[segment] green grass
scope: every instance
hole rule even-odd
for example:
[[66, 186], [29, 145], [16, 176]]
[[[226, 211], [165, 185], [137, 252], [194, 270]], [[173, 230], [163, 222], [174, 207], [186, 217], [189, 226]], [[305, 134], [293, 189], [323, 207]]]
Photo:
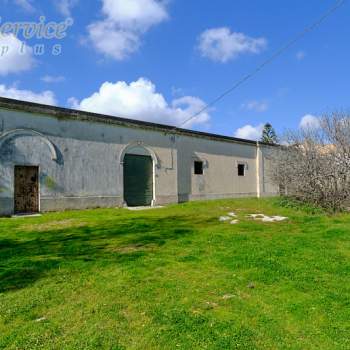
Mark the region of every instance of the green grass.
[[[340, 214], [333, 217], [280, 206], [277, 199], [261, 200], [245, 199], [182, 204], [156, 210], [137, 212], [120, 209], [47, 214], [38, 218], [0, 219], [0, 349], [249, 349], [350, 349], [350, 214]], [[288, 216], [289, 221], [278, 223], [262, 223], [245, 218], [246, 214], [259, 213]], [[237, 225], [219, 222], [218, 217], [230, 211], [238, 213], [241, 222]]]

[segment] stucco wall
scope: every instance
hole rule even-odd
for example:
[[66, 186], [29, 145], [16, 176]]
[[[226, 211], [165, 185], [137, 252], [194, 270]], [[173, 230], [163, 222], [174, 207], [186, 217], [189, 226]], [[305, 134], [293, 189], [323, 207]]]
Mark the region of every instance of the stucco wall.
[[[237, 197], [242, 196], [257, 196], [256, 173], [256, 146], [253, 144], [243, 144], [189, 137], [187, 136], [177, 136], [178, 162], [179, 166], [178, 177], [178, 184], [180, 201], [213, 198]], [[204, 164], [204, 175], [194, 175], [194, 160], [201, 160]], [[246, 164], [246, 172], [244, 177], [239, 177], [237, 167], [240, 162]]]
[[262, 197], [272, 196], [276, 196], [279, 192], [279, 188], [272, 182], [271, 177], [272, 173], [273, 161], [272, 163], [273, 154], [277, 149], [274, 147], [264, 145], [260, 145], [259, 148], [260, 155], [259, 159], [260, 163], [259, 169], [260, 179], [260, 192]]
[[163, 204], [177, 201], [177, 177], [176, 173], [177, 163], [176, 151], [171, 151], [171, 137], [158, 132], [147, 130], [128, 128], [100, 123], [86, 122], [70, 120], [62, 120], [49, 116], [42, 116], [14, 111], [1, 111], [0, 116], [3, 127], [2, 134], [17, 129], [34, 130], [43, 134], [54, 145], [59, 159], [53, 160], [49, 149], [41, 137], [19, 132], [2, 143], [0, 150], [0, 211], [1, 215], [13, 213], [13, 165], [40, 165], [40, 199], [42, 211], [118, 206], [123, 204], [123, 167], [121, 157], [127, 146], [140, 144], [151, 149], [159, 161], [155, 169], [155, 191], [156, 203]]
[[[268, 149], [260, 146], [259, 151], [254, 143], [243, 143], [179, 134], [175, 135], [148, 128], [124, 126], [93, 121], [84, 121], [5, 109], [0, 109], [0, 215], [9, 215], [13, 213], [14, 179], [14, 165], [38, 165], [40, 172], [40, 203], [42, 211], [48, 211], [102, 207], [114, 207], [123, 205], [123, 155], [128, 152], [146, 152], [154, 158], [155, 205], [191, 200], [246, 196], [257, 196], [259, 191], [261, 195], [271, 195], [277, 193], [268, 178]], [[204, 174], [200, 176], [194, 174], [194, 160], [204, 161]], [[244, 177], [239, 177], [237, 171], [238, 162], [246, 164], [246, 172]], [[7, 133], [14, 130], [20, 131], [6, 137]]]

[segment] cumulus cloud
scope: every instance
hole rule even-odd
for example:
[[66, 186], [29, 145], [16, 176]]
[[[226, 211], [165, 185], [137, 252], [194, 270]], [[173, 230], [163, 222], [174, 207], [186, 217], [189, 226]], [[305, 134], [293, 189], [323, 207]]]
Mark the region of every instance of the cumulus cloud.
[[63, 82], [67, 79], [63, 76], [56, 76], [46, 75], [42, 77], [41, 76], [41, 80], [46, 83], [56, 83]]
[[7, 35], [0, 35], [0, 75], [4, 76], [13, 73], [17, 73], [31, 69], [34, 65], [35, 61], [32, 48], [27, 45], [12, 34]]
[[261, 113], [266, 111], [268, 108], [268, 103], [265, 101], [252, 100], [242, 104], [242, 109], [244, 109], [248, 111], [252, 111]]
[[79, 0], [55, 0], [55, 5], [58, 10], [62, 15], [66, 17], [70, 17], [72, 8], [77, 5], [78, 1]]
[[210, 115], [206, 112], [201, 113], [197, 118], [186, 124], [182, 125], [186, 120], [205, 106], [204, 101], [197, 97], [187, 96], [175, 99], [170, 103], [167, 102], [163, 95], [156, 91], [156, 86], [150, 81], [144, 78], [141, 78], [129, 84], [123, 81], [119, 81], [115, 83], [106, 82], [101, 85], [99, 91], [80, 101], [75, 98], [70, 98], [69, 102], [72, 107], [77, 109], [120, 117], [125, 117], [129, 118], [179, 126], [189, 127], [195, 124], [204, 124], [209, 121]]
[[92, 42], [96, 50], [101, 53], [116, 60], [122, 60], [126, 58], [131, 54], [136, 51], [137, 51], [140, 45], [140, 39], [138, 35], [131, 31], [118, 29], [113, 22], [107, 21], [100, 21], [92, 24], [88, 27], [90, 39]]
[[245, 139], [254, 140], [258, 140], [261, 138], [263, 129], [264, 128], [264, 124], [260, 124], [256, 126], [248, 125], [246, 125], [236, 130], [236, 132], [234, 134], [235, 137]]
[[299, 127], [302, 129], [312, 129], [319, 128], [320, 126], [320, 119], [314, 115], [308, 114], [304, 116], [303, 116], [300, 122]]
[[119, 25], [120, 28], [129, 29], [137, 29], [141, 31], [146, 31], [152, 26], [161, 22], [168, 18], [168, 15], [163, 2], [156, 0], [103, 0], [103, 4], [102, 11], [108, 19]]
[[26, 101], [44, 104], [49, 105], [57, 105], [57, 101], [53, 92], [48, 90], [38, 93], [28, 90], [22, 90], [15, 87], [7, 87], [6, 85], [0, 84], [0, 97], [10, 98], [18, 100]]
[[203, 57], [206, 57], [212, 60], [224, 63], [246, 53], [257, 54], [264, 50], [267, 46], [267, 40], [264, 38], [253, 38], [241, 33], [235, 32], [231, 32], [230, 28], [226, 27], [222, 27], [220, 28], [208, 29], [201, 34], [199, 38], [199, 49]]
[[128, 57], [137, 50], [140, 46], [142, 36], [153, 26], [158, 24], [167, 19], [168, 17], [164, 1], [156, 0], [103, 0], [102, 12], [105, 17], [103, 20], [92, 23], [88, 27], [89, 40], [97, 51], [116, 60], [122, 60]]

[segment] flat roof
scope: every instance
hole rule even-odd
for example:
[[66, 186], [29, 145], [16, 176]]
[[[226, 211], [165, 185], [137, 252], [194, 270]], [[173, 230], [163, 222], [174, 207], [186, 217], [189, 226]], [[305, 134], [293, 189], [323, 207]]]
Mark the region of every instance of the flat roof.
[[[16, 110], [31, 113], [35, 113], [53, 116], [59, 119], [68, 119], [76, 120], [110, 124], [129, 127], [148, 129], [189, 136], [232, 142], [239, 143], [253, 144], [256, 145], [258, 141], [255, 141], [227, 136], [191, 130], [189, 129], [178, 128], [173, 126], [137, 120], [106, 115], [72, 109], [47, 105], [24, 101], [0, 97], [0, 108], [11, 110]], [[271, 145], [267, 143], [259, 142], [261, 145]]]

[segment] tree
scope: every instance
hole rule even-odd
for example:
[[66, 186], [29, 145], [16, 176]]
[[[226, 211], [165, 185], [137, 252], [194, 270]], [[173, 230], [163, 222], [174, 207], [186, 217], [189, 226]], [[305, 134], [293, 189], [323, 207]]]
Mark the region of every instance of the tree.
[[284, 146], [276, 147], [272, 154], [272, 172], [271, 176], [274, 183], [280, 187], [284, 194], [295, 199], [327, 209], [333, 212], [349, 208], [350, 204], [350, 115], [343, 113], [334, 113], [320, 118], [319, 125], [288, 132], [283, 141]]
[[270, 123], [266, 123], [263, 128], [261, 141], [267, 143], [272, 144], [276, 144], [278, 141], [276, 133], [274, 129]]

